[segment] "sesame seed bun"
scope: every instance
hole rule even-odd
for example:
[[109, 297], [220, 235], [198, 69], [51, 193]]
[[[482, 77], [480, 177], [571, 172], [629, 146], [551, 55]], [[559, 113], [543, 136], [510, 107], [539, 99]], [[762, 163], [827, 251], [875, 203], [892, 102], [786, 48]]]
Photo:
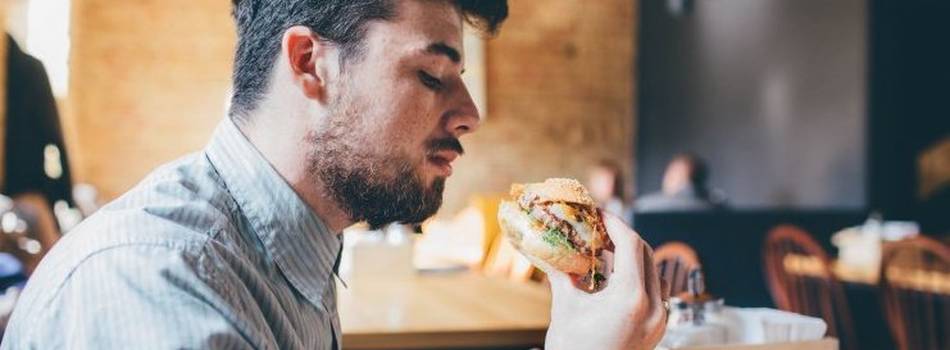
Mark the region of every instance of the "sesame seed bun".
[[511, 190], [511, 195], [517, 198], [526, 195], [530, 197], [539, 196], [541, 202], [556, 202], [573, 203], [593, 207], [596, 205], [593, 199], [586, 188], [578, 181], [574, 179], [564, 178], [552, 178], [540, 183], [526, 184], [513, 184]]
[[[507, 236], [514, 247], [530, 258], [542, 261], [563, 272], [579, 275], [589, 274], [593, 266], [592, 256], [583, 253], [575, 247], [568, 235], [545, 225], [530, 214], [530, 206], [545, 206], [555, 203], [566, 203], [577, 206], [589, 207], [595, 213], [596, 205], [585, 187], [575, 179], [555, 178], [539, 183], [512, 185], [511, 191], [514, 201], [503, 201], [499, 207], [498, 218], [502, 230]], [[610, 240], [604, 232], [603, 237], [597, 237], [592, 241], [586, 241], [587, 245], [599, 248], [605, 246], [599, 242]], [[598, 231], [595, 227], [603, 227], [598, 214], [596, 217], [581, 224], [590, 225], [592, 231]]]

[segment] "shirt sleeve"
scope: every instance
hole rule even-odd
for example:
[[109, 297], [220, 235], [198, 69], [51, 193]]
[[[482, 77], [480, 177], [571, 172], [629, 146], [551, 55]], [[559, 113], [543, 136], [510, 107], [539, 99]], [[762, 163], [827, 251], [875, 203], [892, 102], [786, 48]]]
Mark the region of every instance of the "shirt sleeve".
[[95, 254], [86, 259], [72, 272], [58, 291], [52, 294], [47, 305], [27, 305], [35, 310], [25, 310], [32, 325], [20, 325], [14, 334], [5, 334], [3, 349], [42, 349], [65, 348], [90, 349], [250, 349], [260, 348], [234, 326], [241, 318], [228, 308], [215, 290], [207, 285], [201, 257], [190, 258], [174, 249], [162, 246], [137, 245], [111, 248]]

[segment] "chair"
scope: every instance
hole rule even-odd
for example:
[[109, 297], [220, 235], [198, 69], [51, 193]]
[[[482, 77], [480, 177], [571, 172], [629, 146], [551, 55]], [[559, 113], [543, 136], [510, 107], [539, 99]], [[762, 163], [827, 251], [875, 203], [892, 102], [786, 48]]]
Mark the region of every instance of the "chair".
[[701, 268], [696, 252], [688, 245], [682, 242], [674, 241], [663, 244], [654, 251], [654, 262], [661, 279], [666, 282], [669, 287], [669, 292], [671, 296], [676, 296], [688, 291], [688, 280], [690, 272]]
[[535, 274], [535, 267], [520, 253], [512, 246], [506, 235], [498, 235], [492, 245], [492, 247], [483, 267], [483, 271], [486, 275], [503, 277], [516, 282], [526, 282], [531, 280]]
[[883, 250], [879, 277], [883, 307], [892, 334], [898, 349], [905, 350], [928, 349], [950, 349], [950, 282], [950, 248], [942, 243], [925, 237], [916, 237], [907, 240], [886, 244]]
[[857, 347], [850, 310], [841, 284], [832, 271], [830, 260], [827, 254], [811, 236], [800, 228], [789, 225], [780, 225], [771, 230], [767, 236], [764, 248], [764, 267], [769, 290], [777, 307], [783, 310], [821, 318], [825, 320], [828, 326], [828, 334], [839, 338], [844, 349], [853, 349]]

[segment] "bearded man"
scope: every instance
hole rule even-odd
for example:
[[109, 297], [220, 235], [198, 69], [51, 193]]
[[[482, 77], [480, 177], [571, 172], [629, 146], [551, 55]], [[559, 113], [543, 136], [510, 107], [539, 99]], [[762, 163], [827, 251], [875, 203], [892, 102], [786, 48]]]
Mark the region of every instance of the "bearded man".
[[[434, 214], [440, 205], [446, 179], [452, 174], [452, 161], [464, 153], [459, 137], [477, 130], [480, 116], [462, 80], [462, 27], [466, 21], [491, 34], [508, 15], [505, 0], [235, 0], [233, 8], [238, 34], [231, 107], [204, 150], [157, 169], [136, 187], [83, 222], [55, 246], [29, 280], [4, 337], [2, 348], [161, 349], [196, 348], [231, 349], [340, 349], [341, 339], [333, 272], [341, 250], [341, 230], [362, 220], [375, 227], [394, 222], [417, 223]], [[663, 313], [649, 251], [633, 232], [611, 217], [607, 224], [618, 250], [613, 291], [592, 296], [575, 290], [565, 275], [550, 270], [553, 292], [552, 321], [547, 340], [549, 348], [653, 348], [662, 330]]]

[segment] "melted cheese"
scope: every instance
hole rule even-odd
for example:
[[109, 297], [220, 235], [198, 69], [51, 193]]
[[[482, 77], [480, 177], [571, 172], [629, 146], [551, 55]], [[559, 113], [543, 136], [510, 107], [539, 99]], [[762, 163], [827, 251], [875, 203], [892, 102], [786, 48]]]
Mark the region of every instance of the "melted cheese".
[[597, 265], [597, 260], [595, 256], [595, 251], [591, 249], [591, 260], [590, 279], [590, 283], [589, 287], [590, 291], [594, 291], [596, 289], [597, 285], [596, 277]]

